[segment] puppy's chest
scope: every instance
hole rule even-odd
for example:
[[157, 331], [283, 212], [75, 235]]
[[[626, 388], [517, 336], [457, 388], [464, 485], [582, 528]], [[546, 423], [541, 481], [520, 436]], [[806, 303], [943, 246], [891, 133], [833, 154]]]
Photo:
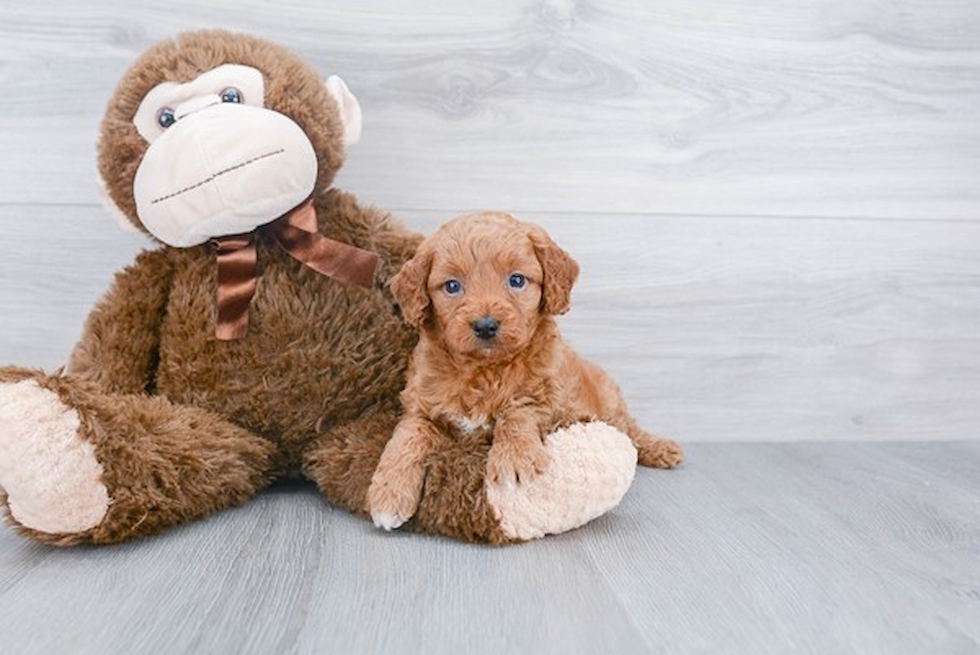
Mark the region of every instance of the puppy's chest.
[[550, 406], [554, 400], [551, 386], [540, 380], [520, 379], [524, 381], [516, 381], [505, 376], [487, 374], [456, 380], [451, 384], [441, 385], [435, 396], [430, 396], [429, 415], [433, 419], [449, 423], [465, 434], [476, 434], [493, 431], [496, 423], [505, 413]]
[[466, 434], [471, 434], [492, 430], [497, 417], [506, 405], [506, 397], [496, 390], [459, 387], [454, 390], [437, 405], [435, 414], [440, 418], [452, 424]]
[[467, 380], [460, 380], [458, 384], [449, 385], [443, 388], [441, 396], [434, 400], [432, 411], [433, 417], [450, 423], [466, 434], [470, 434], [492, 430], [499, 415], [515, 402], [520, 391], [503, 384], [500, 380], [492, 379], [475, 378]]

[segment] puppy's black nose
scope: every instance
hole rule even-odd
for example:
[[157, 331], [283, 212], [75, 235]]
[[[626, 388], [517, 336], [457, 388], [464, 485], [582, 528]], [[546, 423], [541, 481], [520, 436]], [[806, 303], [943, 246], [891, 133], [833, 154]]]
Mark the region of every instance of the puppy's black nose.
[[492, 339], [497, 335], [500, 326], [498, 321], [491, 317], [484, 317], [478, 319], [472, 323], [472, 330], [477, 337], [484, 340], [488, 340]]

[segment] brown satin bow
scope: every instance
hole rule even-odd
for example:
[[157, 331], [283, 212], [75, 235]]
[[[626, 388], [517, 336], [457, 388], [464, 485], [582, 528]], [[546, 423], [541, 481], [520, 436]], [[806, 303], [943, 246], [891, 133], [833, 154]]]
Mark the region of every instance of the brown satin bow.
[[372, 286], [378, 256], [374, 253], [323, 236], [318, 233], [316, 214], [311, 200], [271, 223], [248, 233], [215, 238], [211, 242], [217, 253], [217, 270], [218, 276], [216, 337], [221, 340], [234, 340], [243, 338], [247, 331], [249, 319], [248, 310], [257, 285], [257, 269], [256, 236], [259, 231], [271, 234], [277, 243], [292, 257], [313, 270], [342, 282], [368, 288]]

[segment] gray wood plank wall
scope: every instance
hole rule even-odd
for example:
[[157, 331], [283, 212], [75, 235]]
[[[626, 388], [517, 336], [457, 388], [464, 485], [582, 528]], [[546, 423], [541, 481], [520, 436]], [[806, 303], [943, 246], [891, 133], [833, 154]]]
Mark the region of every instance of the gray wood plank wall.
[[615, 375], [642, 424], [685, 441], [980, 439], [980, 10], [976, 1], [797, 0], [664, 2], [657, 0], [502, 0], [495, 2], [171, 2], [147, 4], [110, 0], [79, 3], [0, 0], [0, 362], [53, 368], [64, 362], [88, 309], [120, 268], [147, 242], [121, 231], [97, 203], [94, 148], [99, 118], [119, 76], [145, 46], [187, 28], [220, 27], [256, 33], [291, 47], [324, 74], [341, 74], [361, 100], [366, 118], [364, 140], [353, 149], [337, 183], [425, 232], [456, 213], [483, 208], [505, 209], [545, 225], [583, 264], [583, 277], [563, 326], [572, 343]]

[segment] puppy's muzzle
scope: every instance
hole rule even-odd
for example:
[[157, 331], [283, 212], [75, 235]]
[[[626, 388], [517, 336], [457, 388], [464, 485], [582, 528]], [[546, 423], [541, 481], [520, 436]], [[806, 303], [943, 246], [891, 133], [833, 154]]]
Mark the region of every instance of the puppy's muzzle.
[[492, 317], [483, 317], [474, 321], [471, 326], [476, 337], [482, 340], [490, 340], [496, 337], [499, 331], [500, 325], [498, 321]]

